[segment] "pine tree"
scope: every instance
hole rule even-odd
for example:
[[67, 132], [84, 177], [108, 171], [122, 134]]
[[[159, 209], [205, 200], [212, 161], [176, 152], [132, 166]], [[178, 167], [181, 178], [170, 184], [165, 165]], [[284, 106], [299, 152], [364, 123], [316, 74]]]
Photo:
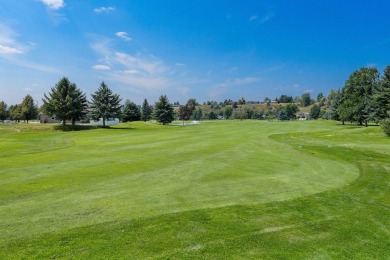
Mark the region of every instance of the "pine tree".
[[152, 113], [152, 108], [149, 104], [147, 100], [148, 99], [144, 99], [143, 104], [141, 108], [141, 119], [145, 122], [151, 119]]
[[44, 106], [46, 111], [49, 115], [54, 116], [58, 119], [61, 120], [63, 125], [65, 126], [67, 120], [71, 120], [73, 124], [84, 115], [85, 115], [87, 106], [87, 102], [85, 94], [79, 89], [77, 88], [76, 84], [72, 83], [65, 77], [57, 83], [55, 87], [51, 88], [51, 91], [48, 96], [45, 93], [43, 98]]
[[163, 124], [164, 125], [171, 123], [174, 119], [174, 111], [172, 106], [169, 102], [169, 101], [165, 94], [164, 96], [162, 96], [164, 95], [160, 96], [159, 101], [156, 102], [154, 108], [154, 116], [158, 122]]
[[122, 115], [121, 113], [122, 121], [123, 122], [139, 121], [141, 119], [141, 115], [139, 107], [133, 102], [129, 101], [131, 100], [126, 100], [124, 105], [122, 109]]
[[1, 101], [0, 104], [0, 121], [4, 121], [6, 118], [7, 120], [8, 114], [7, 104], [3, 101]]
[[103, 127], [105, 127], [105, 123], [107, 119], [112, 118], [119, 117], [121, 109], [121, 105], [120, 104], [121, 100], [118, 94], [113, 94], [112, 90], [108, 88], [106, 84], [102, 82], [98, 90], [93, 94], [91, 94], [92, 100], [90, 106], [90, 110], [92, 118], [96, 120], [102, 117], [103, 121]]

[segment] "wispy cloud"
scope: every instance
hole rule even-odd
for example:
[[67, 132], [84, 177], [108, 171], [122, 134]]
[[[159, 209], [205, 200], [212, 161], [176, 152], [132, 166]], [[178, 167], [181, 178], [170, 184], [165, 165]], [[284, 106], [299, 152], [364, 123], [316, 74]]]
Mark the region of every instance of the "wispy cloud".
[[16, 40], [18, 34], [14, 32], [11, 28], [3, 24], [0, 24], [0, 58], [3, 58], [7, 62], [18, 66], [25, 67], [46, 72], [53, 73], [59, 72], [57, 70], [51, 67], [40, 64], [27, 61], [23, 59], [25, 54], [32, 48], [32, 44], [25, 44], [21, 43]]
[[120, 38], [126, 41], [131, 41], [132, 39], [132, 38], [128, 36], [127, 32], [117, 32], [115, 35]]
[[110, 12], [115, 11], [115, 7], [111, 6], [107, 6], [109, 7], [102, 7], [96, 8], [95, 7], [94, 12], [99, 13], [106, 13]]
[[16, 39], [17, 34], [10, 28], [4, 24], [0, 24], [0, 54], [1, 56], [8, 55], [13, 55], [22, 54], [26, 51], [27, 47], [27, 46], [24, 45], [17, 42]]
[[92, 41], [91, 48], [100, 56], [99, 63], [99, 68], [104, 68], [101, 66], [106, 66], [111, 68], [111, 70], [102, 71], [107, 79], [127, 84], [134, 88], [149, 89], [161, 89], [167, 87], [169, 84], [172, 71], [161, 59], [149, 53], [139, 52], [135, 54], [131, 54], [115, 50], [112, 40], [101, 36], [91, 35]]
[[271, 12], [261, 18], [260, 23], [261, 24], [265, 23], [275, 16], [275, 13], [273, 12]]
[[50, 9], [55, 10], [57, 10], [62, 8], [66, 5], [65, 4], [63, 0], [42, 0], [40, 1]]
[[251, 22], [259, 18], [258, 17], [257, 15], [253, 15], [249, 18], [249, 22], [250, 20]]
[[252, 84], [261, 81], [261, 78], [257, 77], [244, 77], [242, 78], [238, 78], [225, 80], [224, 82], [216, 84], [209, 90], [209, 95], [211, 98], [215, 98], [219, 97], [230, 90], [232, 88], [234, 88]]
[[107, 65], [103, 65], [99, 64], [98, 65], [94, 65], [92, 68], [96, 70], [107, 70], [105, 71], [111, 70], [111, 67]]

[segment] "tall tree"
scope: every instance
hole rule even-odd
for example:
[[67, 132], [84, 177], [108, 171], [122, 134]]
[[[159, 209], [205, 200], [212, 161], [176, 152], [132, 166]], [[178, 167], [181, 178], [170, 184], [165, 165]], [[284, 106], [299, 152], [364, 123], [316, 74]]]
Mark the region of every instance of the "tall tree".
[[179, 119], [183, 121], [183, 125], [184, 125], [184, 121], [188, 121], [191, 118], [193, 109], [192, 108], [191, 106], [187, 105], [183, 106], [180, 106], [179, 109], [178, 113], [179, 117]]
[[390, 65], [388, 65], [385, 69], [382, 77], [380, 81], [376, 86], [374, 90], [374, 98], [377, 108], [377, 113], [378, 119], [384, 119], [390, 117]]
[[195, 98], [191, 98], [187, 101], [186, 105], [187, 105], [191, 107], [195, 107], [194, 108], [198, 105], [199, 105]]
[[87, 103], [86, 97], [84, 93], [79, 89], [77, 87], [75, 83], [71, 83], [65, 76], [51, 89], [51, 91], [48, 95], [44, 94], [43, 100], [45, 109], [48, 114], [55, 117], [60, 120], [61, 120], [63, 125], [66, 125], [66, 120], [71, 120], [73, 125], [76, 120], [81, 118], [86, 113]]
[[301, 105], [302, 107], [306, 107], [310, 105], [311, 103], [312, 105], [312, 101], [311, 96], [309, 92], [305, 92], [307, 93], [302, 94], [301, 99]]
[[231, 117], [233, 114], [233, 108], [231, 107], [225, 107], [224, 111], [224, 115], [225, 119], [227, 119], [231, 118]]
[[126, 100], [124, 105], [122, 108], [122, 112], [121, 116], [122, 118], [122, 122], [126, 122], [139, 121], [141, 118], [141, 113], [139, 108], [135, 103], [130, 101], [131, 100]]
[[20, 105], [11, 105], [9, 108], [9, 115], [11, 119], [18, 122], [23, 119], [22, 108], [22, 106]]
[[27, 124], [29, 120], [36, 119], [38, 114], [38, 109], [37, 107], [34, 103], [34, 101], [31, 95], [26, 95], [21, 104], [22, 118], [22, 119], [27, 121]]
[[379, 71], [375, 68], [361, 68], [361, 69], [351, 74], [349, 78], [346, 82], [344, 87], [342, 91], [343, 100], [339, 107], [343, 111], [338, 112], [344, 112], [349, 114], [349, 119], [355, 121], [361, 126], [364, 122], [366, 127], [367, 127], [369, 121], [376, 117], [376, 107], [373, 95], [375, 89], [379, 79]]
[[156, 120], [164, 125], [171, 123], [174, 119], [174, 112], [173, 108], [165, 94], [159, 97], [159, 100], [155, 103], [154, 110], [154, 116]]
[[340, 117], [338, 113], [338, 108], [342, 100], [342, 94], [340, 90], [334, 90], [332, 89], [329, 94], [328, 97], [327, 102], [328, 108], [326, 111], [326, 112], [323, 117], [324, 119], [333, 120], [340, 120]]
[[2, 121], [2, 122], [6, 119], [8, 118], [8, 109], [7, 104], [3, 101], [1, 101], [0, 104], [0, 121]]
[[152, 106], [150, 106], [147, 100], [148, 99], [144, 99], [141, 109], [141, 119], [145, 122], [151, 119], [153, 110]]
[[319, 118], [321, 111], [320, 106], [319, 106], [316, 104], [315, 104], [311, 107], [310, 111], [309, 116], [310, 114], [310, 118], [315, 119], [315, 120]]
[[90, 110], [92, 118], [96, 120], [102, 117], [103, 123], [104, 128], [106, 123], [107, 119], [119, 117], [121, 110], [121, 106], [120, 104], [121, 100], [119, 95], [113, 93], [103, 81], [98, 90], [92, 94], [91, 93], [92, 99], [90, 105]]

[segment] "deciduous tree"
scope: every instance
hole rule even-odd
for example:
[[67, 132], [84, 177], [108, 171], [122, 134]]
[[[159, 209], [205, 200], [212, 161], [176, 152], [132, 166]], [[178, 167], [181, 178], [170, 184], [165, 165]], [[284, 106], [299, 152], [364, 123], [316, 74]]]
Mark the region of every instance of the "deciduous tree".
[[36, 105], [35, 106], [34, 101], [31, 95], [26, 95], [21, 104], [22, 119], [25, 120], [26, 120], [27, 124], [29, 120], [36, 119], [38, 114], [38, 109]]
[[319, 118], [321, 111], [320, 106], [319, 106], [316, 104], [315, 104], [311, 107], [310, 111], [309, 116], [310, 114], [310, 118], [315, 119], [315, 120]]
[[369, 121], [375, 118], [377, 114], [376, 111], [377, 111], [375, 102], [373, 97], [374, 89], [375, 89], [379, 79], [379, 71], [375, 68], [361, 68], [361, 69], [351, 74], [349, 78], [346, 82], [344, 87], [342, 91], [343, 100], [339, 107], [339, 114], [346, 113], [348, 114], [348, 118], [355, 121], [362, 126], [364, 122], [366, 127]]

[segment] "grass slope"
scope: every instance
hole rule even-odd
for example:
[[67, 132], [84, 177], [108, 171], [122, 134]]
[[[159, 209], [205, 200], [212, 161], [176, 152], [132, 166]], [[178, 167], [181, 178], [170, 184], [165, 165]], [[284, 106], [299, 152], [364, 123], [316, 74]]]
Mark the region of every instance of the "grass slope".
[[74, 132], [57, 132], [47, 128], [34, 131], [31, 126], [17, 129], [13, 126], [0, 127], [0, 258], [108, 258], [128, 257], [137, 258], [265, 258], [269, 257], [292, 258], [389, 258], [389, 200], [390, 140], [385, 138], [378, 128], [342, 127], [333, 122], [231, 122], [207, 122], [201, 125], [163, 127], [151, 124], [137, 123], [126, 124], [114, 129], [98, 129]]

